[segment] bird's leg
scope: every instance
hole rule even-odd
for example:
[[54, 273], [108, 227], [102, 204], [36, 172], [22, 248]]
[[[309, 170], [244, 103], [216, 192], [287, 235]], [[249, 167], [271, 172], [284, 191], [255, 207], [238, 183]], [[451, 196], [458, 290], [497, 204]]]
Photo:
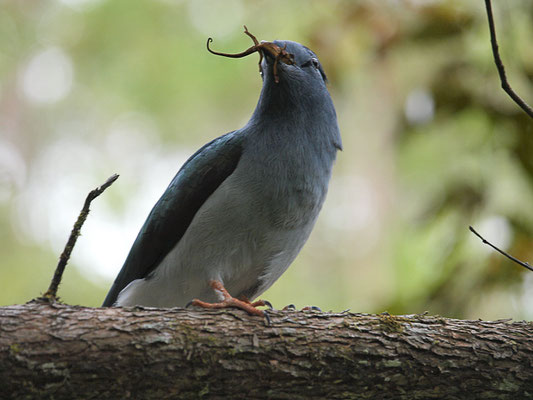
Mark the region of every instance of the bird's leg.
[[256, 308], [259, 306], [268, 305], [263, 301], [257, 301], [253, 303], [246, 301], [240, 300], [231, 296], [224, 287], [221, 282], [214, 280], [210, 280], [209, 284], [213, 290], [221, 295], [223, 299], [217, 303], [209, 303], [196, 299], [194, 299], [188, 304], [210, 309], [217, 309], [233, 307], [235, 308], [239, 308], [246, 311], [252, 315], [265, 316], [265, 312]]

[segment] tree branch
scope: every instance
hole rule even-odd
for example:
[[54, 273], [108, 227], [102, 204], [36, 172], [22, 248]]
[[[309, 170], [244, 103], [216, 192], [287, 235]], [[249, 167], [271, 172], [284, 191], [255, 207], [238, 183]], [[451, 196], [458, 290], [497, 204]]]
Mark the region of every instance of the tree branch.
[[483, 237], [471, 226], [469, 226], [470, 231], [476, 235], [477, 237], [481, 239], [483, 243], [488, 245], [506, 257], [518, 264], [522, 266], [531, 271], [533, 271], [533, 268], [529, 263], [521, 261], [511, 255], [500, 249], [488, 241]]
[[533, 109], [517, 94], [513, 90], [508, 82], [504, 66], [499, 53], [499, 47], [497, 41], [494, 22], [492, 11], [491, 0], [485, 0], [485, 3], [487, 12], [491, 41], [493, 55], [495, 63], [496, 64], [503, 90], [512, 98], [514, 102], [528, 114], [533, 119]]
[[254, 399], [265, 398], [288, 399], [525, 399], [533, 393], [533, 324], [524, 322], [488, 321], [467, 321], [419, 315], [400, 316], [335, 313], [271, 311], [272, 326], [265, 328], [261, 318], [250, 316], [240, 310], [208, 310], [120, 308], [97, 309], [34, 302], [24, 305], [0, 307], [0, 393], [6, 398], [71, 399], [75, 398], [210, 399]]
[[89, 208], [92, 201], [101, 194], [112, 184], [117, 180], [119, 176], [118, 174], [114, 174], [103, 184], [89, 193], [86, 198], [84, 205], [72, 230], [68, 240], [62, 253], [60, 256], [55, 272], [48, 289], [43, 296], [38, 298], [38, 300], [43, 301], [52, 302], [57, 300], [57, 291], [63, 275], [64, 271], [81, 230], [90, 210]]

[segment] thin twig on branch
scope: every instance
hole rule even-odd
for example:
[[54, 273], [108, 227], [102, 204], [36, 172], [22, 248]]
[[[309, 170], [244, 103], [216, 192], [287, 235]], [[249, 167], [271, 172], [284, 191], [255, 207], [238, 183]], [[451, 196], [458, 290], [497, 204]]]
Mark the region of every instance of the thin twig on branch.
[[488, 245], [506, 257], [518, 264], [522, 266], [531, 271], [533, 271], [533, 268], [529, 263], [521, 261], [511, 255], [500, 249], [488, 241], [484, 238], [471, 226], [469, 226], [470, 231], [473, 233], [482, 240], [483, 243]]
[[485, 0], [485, 2], [487, 13], [493, 54], [494, 60], [497, 67], [501, 82], [501, 85], [504, 91], [512, 98], [514, 102], [528, 114], [533, 119], [533, 109], [517, 94], [513, 90], [508, 82], [504, 66], [499, 53], [499, 49], [496, 36], [494, 21], [492, 11], [491, 0]]
[[101, 194], [112, 184], [117, 180], [119, 176], [118, 174], [114, 174], [103, 184], [90, 192], [87, 196], [83, 207], [73, 228], [63, 251], [59, 258], [58, 264], [48, 290], [46, 292], [39, 300], [50, 301], [55, 301], [57, 298], [57, 290], [62, 278], [63, 273], [84, 223], [88, 215], [90, 210], [89, 208], [92, 201]]

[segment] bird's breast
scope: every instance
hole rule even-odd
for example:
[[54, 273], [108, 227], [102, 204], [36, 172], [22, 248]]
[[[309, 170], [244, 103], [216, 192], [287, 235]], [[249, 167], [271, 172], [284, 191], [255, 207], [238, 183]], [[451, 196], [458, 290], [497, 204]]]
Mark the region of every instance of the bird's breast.
[[326, 162], [310, 152], [305, 153], [305, 149], [278, 148], [274, 147], [268, 153], [258, 152], [262, 156], [255, 156], [251, 161], [243, 163], [246, 168], [236, 170], [237, 178], [242, 184], [242, 190], [249, 199], [254, 208], [272, 227], [280, 229], [293, 229], [314, 223], [325, 199], [333, 161]]

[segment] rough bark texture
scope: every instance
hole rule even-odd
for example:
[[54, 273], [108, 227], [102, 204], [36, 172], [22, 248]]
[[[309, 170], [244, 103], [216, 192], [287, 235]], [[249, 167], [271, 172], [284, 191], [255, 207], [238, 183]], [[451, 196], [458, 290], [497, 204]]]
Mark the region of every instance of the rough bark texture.
[[96, 309], [71, 306], [31, 304], [0, 307], [0, 398], [27, 399], [108, 399], [132, 398], [153, 399], [177, 398], [252, 399], [258, 398], [287, 399], [525, 399], [533, 397], [533, 324], [526, 322], [505, 322], [467, 321], [417, 315], [401, 316], [276, 311], [271, 313], [272, 325], [267, 327], [261, 318], [248, 315], [239, 310], [201, 311], [178, 309]]

